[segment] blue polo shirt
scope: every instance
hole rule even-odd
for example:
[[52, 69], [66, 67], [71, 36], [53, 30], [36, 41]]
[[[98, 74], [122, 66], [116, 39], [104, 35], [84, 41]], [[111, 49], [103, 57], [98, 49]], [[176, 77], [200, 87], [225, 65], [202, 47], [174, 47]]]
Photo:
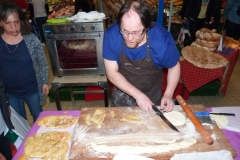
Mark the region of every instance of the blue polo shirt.
[[[180, 57], [180, 54], [170, 33], [163, 27], [162, 26], [155, 23], [152, 28], [148, 29], [148, 34], [150, 46], [150, 54], [156, 67], [161, 68], [159, 69], [165, 68], [169, 68], [174, 67], [177, 63]], [[120, 55], [124, 41], [123, 37], [122, 36], [119, 31], [119, 26], [115, 23], [109, 27], [104, 34], [103, 45], [103, 57], [108, 60], [115, 61], [119, 62]], [[137, 48], [132, 49], [127, 47], [128, 46], [124, 45], [124, 52], [129, 59], [134, 60], [138, 60], [143, 58], [147, 56], [146, 47], [146, 42], [145, 44]]]

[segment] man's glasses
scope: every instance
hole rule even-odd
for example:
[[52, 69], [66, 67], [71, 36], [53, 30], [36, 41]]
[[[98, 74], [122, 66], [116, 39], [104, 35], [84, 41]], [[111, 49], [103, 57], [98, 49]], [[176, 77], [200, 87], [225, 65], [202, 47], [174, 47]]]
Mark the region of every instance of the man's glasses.
[[120, 29], [120, 33], [124, 36], [128, 36], [130, 34], [134, 37], [138, 37], [142, 35], [144, 33], [145, 29], [144, 29], [141, 31], [137, 31], [131, 32], [125, 31]]

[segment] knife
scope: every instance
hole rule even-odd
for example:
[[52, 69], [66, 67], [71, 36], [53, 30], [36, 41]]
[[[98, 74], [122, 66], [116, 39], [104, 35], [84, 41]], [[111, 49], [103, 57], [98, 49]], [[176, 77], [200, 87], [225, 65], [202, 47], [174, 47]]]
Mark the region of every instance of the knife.
[[234, 117], [236, 115], [233, 113], [216, 113], [210, 112], [210, 114], [219, 115], [232, 116]]
[[154, 111], [155, 111], [157, 115], [161, 117], [164, 122], [171, 128], [174, 130], [179, 132], [177, 128], [168, 120], [158, 108], [154, 105], [152, 107]]
[[210, 114], [219, 115], [232, 116], [234, 117], [236, 115], [233, 113], [221, 113], [207, 112], [195, 112], [193, 113], [197, 116], [209, 116]]

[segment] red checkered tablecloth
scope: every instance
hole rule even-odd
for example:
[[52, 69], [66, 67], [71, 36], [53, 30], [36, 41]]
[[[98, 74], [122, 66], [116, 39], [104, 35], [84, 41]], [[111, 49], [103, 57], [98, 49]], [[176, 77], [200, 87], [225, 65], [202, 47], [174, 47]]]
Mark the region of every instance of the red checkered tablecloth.
[[221, 87], [220, 89], [224, 95], [225, 95], [227, 87], [237, 59], [239, 52], [238, 48], [232, 49], [234, 48], [225, 48], [223, 52], [217, 51], [216, 53], [221, 55], [226, 58], [229, 62], [229, 66], [215, 69], [206, 69], [195, 66], [186, 60], [182, 61], [180, 61], [181, 67], [181, 78], [182, 80], [189, 92], [191, 92], [214, 80], [219, 79], [221, 83]]

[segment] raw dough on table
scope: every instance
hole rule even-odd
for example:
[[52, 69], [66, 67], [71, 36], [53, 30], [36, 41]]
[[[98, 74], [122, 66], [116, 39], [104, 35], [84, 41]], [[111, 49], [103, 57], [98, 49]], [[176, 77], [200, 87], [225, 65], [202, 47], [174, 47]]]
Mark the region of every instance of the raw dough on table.
[[181, 142], [175, 142], [168, 144], [152, 145], [150, 144], [133, 146], [129, 145], [123, 145], [117, 146], [119, 145], [109, 145], [106, 143], [91, 143], [91, 146], [95, 151], [100, 152], [108, 152], [114, 154], [124, 154], [122, 153], [129, 154], [136, 154], [155, 153], [163, 153], [190, 147], [191, 146], [197, 142], [198, 141], [194, 138], [190, 138], [190, 139], [179, 141]]
[[125, 121], [135, 123], [141, 123], [142, 122], [140, 118], [135, 114], [129, 114], [121, 118], [121, 121]]
[[114, 156], [113, 160], [154, 160], [154, 159], [146, 157], [140, 155], [128, 154], [118, 154]]
[[91, 125], [91, 119], [90, 114], [88, 114], [85, 119], [86, 124]]
[[228, 125], [228, 118], [227, 120], [226, 116], [222, 115], [214, 115], [210, 114], [210, 118], [211, 116], [216, 122], [219, 128], [221, 129], [225, 126]]
[[98, 110], [95, 110], [94, 114], [91, 118], [91, 121], [97, 124], [97, 128], [101, 128], [102, 126], [102, 124], [104, 120], [106, 115], [106, 111], [100, 109], [96, 109]]
[[165, 112], [164, 115], [174, 126], [180, 126], [185, 124], [186, 122], [186, 118], [181, 112], [177, 111], [173, 111], [169, 112]]

